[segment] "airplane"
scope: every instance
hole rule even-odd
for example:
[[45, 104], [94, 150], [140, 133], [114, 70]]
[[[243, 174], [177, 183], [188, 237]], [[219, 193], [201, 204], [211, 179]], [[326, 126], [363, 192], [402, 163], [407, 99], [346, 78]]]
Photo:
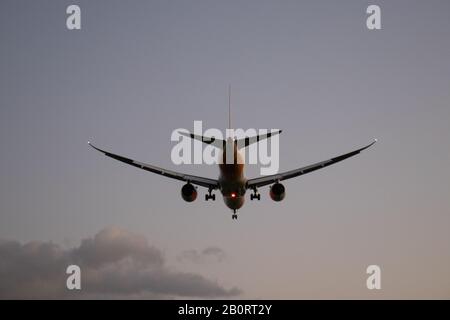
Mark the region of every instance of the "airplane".
[[[245, 194], [247, 190], [252, 190], [252, 194], [250, 194], [250, 200], [258, 199], [258, 201], [262, 198], [257, 189], [271, 184], [269, 194], [272, 200], [277, 202], [282, 201], [285, 197], [285, 188], [281, 181], [297, 177], [334, 164], [354, 156], [376, 143], [377, 139], [365, 146], [350, 152], [307, 166], [281, 173], [249, 179], [244, 176], [244, 165], [242, 159], [242, 149], [252, 144], [281, 133], [283, 131], [279, 130], [265, 134], [239, 139], [230, 137], [226, 140], [217, 139], [213, 137], [207, 137], [190, 133], [178, 132], [181, 134], [204, 143], [212, 145], [220, 149], [222, 160], [219, 165], [220, 173], [218, 179], [214, 179], [186, 174], [162, 168], [152, 165], [144, 163], [103, 150], [88, 142], [91, 147], [107, 156], [135, 167], [157, 174], [185, 182], [181, 190], [181, 196], [187, 202], [193, 202], [197, 197], [197, 186], [205, 187], [209, 191], [205, 196], [205, 200], [215, 200], [214, 190], [219, 190], [222, 194], [225, 205], [233, 211], [232, 218], [233, 220], [237, 219], [237, 210], [243, 206], [245, 199]], [[227, 163], [226, 159], [226, 150], [234, 150], [234, 159], [233, 163]], [[229, 128], [231, 128], [230, 96], [229, 92]], [[233, 144], [230, 149], [229, 144]]]

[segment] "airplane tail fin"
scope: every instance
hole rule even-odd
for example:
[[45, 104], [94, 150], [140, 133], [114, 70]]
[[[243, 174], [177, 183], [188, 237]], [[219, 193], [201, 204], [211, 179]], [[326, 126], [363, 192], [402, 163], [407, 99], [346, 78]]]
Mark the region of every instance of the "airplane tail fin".
[[[233, 139], [235, 145], [237, 145], [238, 149], [242, 149], [250, 145], [258, 142], [272, 137], [281, 133], [283, 130], [273, 130], [270, 132], [250, 137], [246, 137], [241, 139]], [[180, 131], [178, 131], [179, 134], [201, 142], [210, 145], [212, 145], [218, 148], [225, 149], [227, 141], [213, 137], [204, 137], [206, 136]], [[231, 118], [231, 84], [228, 87], [228, 129], [232, 129]]]
[[[234, 142], [240, 150], [250, 145], [272, 137], [281, 133], [283, 130], [278, 130], [250, 137], [246, 137], [241, 139], [234, 140]], [[226, 145], [226, 141], [221, 139], [217, 139], [214, 137], [206, 137], [201, 135], [197, 135], [192, 133], [187, 133], [182, 131], [178, 131], [179, 134], [201, 142], [210, 145], [212, 145], [218, 148], [224, 149]]]
[[[226, 141], [221, 139], [217, 139], [214, 137], [206, 137], [202, 135], [192, 134], [194, 133], [189, 133], [181, 131], [178, 131], [179, 134], [190, 138], [196, 140], [200, 141], [205, 144], [212, 145], [218, 148], [224, 149], [226, 145]], [[231, 129], [231, 84], [229, 84], [228, 89], [228, 128]]]
[[228, 121], [228, 129], [232, 129], [231, 124], [231, 84], [229, 84], [228, 91], [228, 99], [229, 97], [228, 102], [229, 102], [228, 105], [228, 116], [229, 114]]

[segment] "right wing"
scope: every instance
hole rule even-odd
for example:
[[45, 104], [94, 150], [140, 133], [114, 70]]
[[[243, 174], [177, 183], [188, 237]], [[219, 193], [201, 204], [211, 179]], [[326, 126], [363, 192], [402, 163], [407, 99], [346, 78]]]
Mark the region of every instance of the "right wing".
[[307, 166], [282, 173], [273, 175], [265, 176], [247, 180], [247, 189], [250, 189], [265, 186], [273, 183], [292, 178], [323, 168], [359, 154], [362, 151], [368, 148], [378, 141], [376, 138], [373, 142], [366, 146], [351, 152], [320, 162]]
[[168, 170], [155, 166], [139, 162], [128, 158], [105, 151], [98, 148], [88, 142], [91, 147], [109, 157], [141, 169], [174, 179], [183, 181], [204, 187], [212, 189], [217, 189], [219, 186], [218, 181], [214, 179], [207, 178], [196, 176], [180, 173], [174, 171]]

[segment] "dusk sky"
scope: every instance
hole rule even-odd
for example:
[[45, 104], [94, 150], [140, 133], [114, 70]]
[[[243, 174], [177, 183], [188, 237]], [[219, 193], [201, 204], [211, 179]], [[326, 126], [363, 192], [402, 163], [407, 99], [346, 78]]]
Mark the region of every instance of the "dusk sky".
[[[332, 299], [450, 298], [450, 1], [418, 1], [299, 1], [215, 1], [199, 0], [179, 1], [28, 1], [6, 0], [0, 6], [0, 297], [75, 298], [167, 298]], [[202, 120], [205, 128], [225, 129], [228, 121], [228, 85], [232, 84], [233, 127], [280, 129], [280, 173], [360, 148], [378, 137], [378, 143], [354, 158], [285, 182], [286, 198], [278, 204], [269, 198], [269, 187], [260, 188], [261, 201], [250, 201], [250, 190], [236, 222], [217, 191], [215, 202], [203, 200], [207, 190], [200, 187], [197, 201], [185, 203], [179, 192], [184, 183], [155, 175], [105, 157], [88, 146], [87, 141], [112, 152], [161, 167], [216, 179], [219, 173], [217, 166], [172, 164], [170, 156], [175, 143], [170, 140], [172, 131], [178, 128], [193, 130], [194, 120]], [[65, 291], [65, 267], [79, 262], [86, 275], [81, 293]], [[382, 290], [366, 289], [366, 267], [373, 264], [381, 266]], [[81, 7], [81, 30], [66, 29], [66, 7], [74, 3]], [[380, 5], [382, 30], [368, 30], [366, 8], [371, 4]], [[246, 167], [247, 178], [259, 176], [259, 166]]]

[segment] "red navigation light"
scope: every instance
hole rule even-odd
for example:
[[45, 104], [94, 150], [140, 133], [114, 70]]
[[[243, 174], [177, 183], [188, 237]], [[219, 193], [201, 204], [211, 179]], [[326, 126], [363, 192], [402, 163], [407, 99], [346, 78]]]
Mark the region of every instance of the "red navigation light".
[[232, 192], [231, 195], [232, 198], [236, 198], [236, 193], [234, 192]]

